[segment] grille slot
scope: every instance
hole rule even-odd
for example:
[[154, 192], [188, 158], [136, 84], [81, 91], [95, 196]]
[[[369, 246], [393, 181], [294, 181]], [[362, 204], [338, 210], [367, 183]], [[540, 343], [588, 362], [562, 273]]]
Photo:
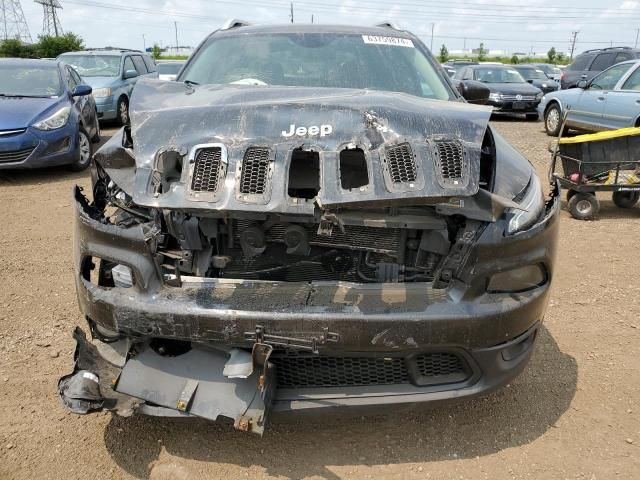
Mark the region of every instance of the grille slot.
[[276, 367], [278, 387], [291, 389], [310, 388], [343, 387], [410, 384], [412, 375], [416, 375], [415, 384], [421, 386], [429, 386], [462, 382], [469, 378], [470, 373], [461, 357], [452, 352], [434, 352], [421, 354], [406, 359], [402, 357], [339, 357], [304, 354], [290, 355], [285, 353], [272, 355], [270, 360]]
[[34, 148], [29, 148], [21, 150], [13, 151], [0, 151], [0, 163], [19, 162], [23, 161], [28, 158], [31, 153], [33, 152]]
[[444, 180], [455, 180], [463, 178], [464, 162], [464, 152], [462, 144], [456, 141], [440, 141], [435, 142], [434, 151], [436, 162], [436, 166], [441, 175]]
[[409, 144], [405, 143], [397, 146], [391, 147], [386, 149], [385, 154], [388, 169], [390, 177], [393, 183], [402, 183], [415, 182], [417, 178], [417, 169], [415, 157]]
[[224, 177], [226, 172], [226, 165], [222, 158], [222, 149], [219, 147], [214, 147], [210, 148], [203, 148], [196, 153], [191, 186], [191, 190], [195, 192], [207, 192], [214, 193], [218, 191], [221, 181]]
[[240, 183], [240, 193], [251, 195], [262, 195], [265, 193], [267, 186], [269, 166], [269, 149], [252, 147], [246, 150], [243, 161]]

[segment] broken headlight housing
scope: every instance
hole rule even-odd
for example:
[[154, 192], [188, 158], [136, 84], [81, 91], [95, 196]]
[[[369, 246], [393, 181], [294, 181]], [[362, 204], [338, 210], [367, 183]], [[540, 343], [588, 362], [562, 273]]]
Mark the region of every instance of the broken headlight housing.
[[34, 124], [33, 125], [34, 128], [45, 131], [54, 130], [65, 126], [69, 118], [71, 110], [70, 107], [62, 107], [53, 114], [45, 119]]
[[521, 210], [516, 209], [512, 209], [512, 213], [508, 221], [507, 234], [510, 235], [525, 229], [533, 225], [541, 215], [545, 204], [544, 197], [540, 180], [536, 174], [532, 174], [530, 180], [523, 197], [519, 202]]

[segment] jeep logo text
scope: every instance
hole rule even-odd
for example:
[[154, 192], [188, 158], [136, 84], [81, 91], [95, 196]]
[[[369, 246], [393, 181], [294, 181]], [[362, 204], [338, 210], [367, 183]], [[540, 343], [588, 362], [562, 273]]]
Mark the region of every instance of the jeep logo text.
[[323, 137], [332, 133], [333, 129], [332, 125], [311, 126], [307, 127], [297, 127], [292, 123], [289, 128], [289, 131], [283, 130], [281, 134], [283, 137], [302, 136], [318, 136]]

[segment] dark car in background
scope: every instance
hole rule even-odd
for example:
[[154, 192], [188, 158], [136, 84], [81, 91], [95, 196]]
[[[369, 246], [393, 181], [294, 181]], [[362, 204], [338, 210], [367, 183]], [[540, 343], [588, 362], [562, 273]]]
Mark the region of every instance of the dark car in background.
[[[74, 372], [60, 380], [59, 391], [64, 404], [77, 414], [104, 408], [126, 415], [135, 412], [170, 416], [229, 417], [239, 430], [263, 433], [269, 412], [327, 413], [376, 407], [389, 413], [405, 403], [456, 401], [489, 392], [510, 382], [527, 364], [539, 334], [550, 291], [558, 231], [559, 192], [555, 185], [547, 197], [533, 166], [490, 125], [491, 109], [465, 102], [424, 44], [413, 34], [392, 28], [292, 24], [255, 27], [236, 22], [209, 35], [193, 54], [174, 83], [145, 79], [137, 84], [131, 102], [131, 125], [117, 132], [93, 157], [91, 200], [75, 188], [74, 268], [78, 300], [93, 341], [78, 329]], [[469, 100], [485, 102], [490, 91], [479, 82], [460, 82]]]
[[519, 72], [522, 77], [529, 83], [535, 87], [538, 88], [545, 94], [558, 90], [560, 88], [560, 84], [551, 79], [540, 69], [536, 67], [528, 65], [514, 65], [510, 67]]
[[531, 63], [530, 65], [535, 67], [544, 72], [547, 77], [555, 81], [559, 82], [562, 74], [562, 69], [556, 65], [544, 63]]
[[0, 169], [33, 168], [67, 165], [74, 170], [82, 170], [90, 165], [92, 153], [92, 143], [100, 140], [100, 132], [91, 87], [86, 85], [73, 68], [61, 62], [46, 60], [0, 59]]
[[633, 49], [629, 47], [612, 47], [608, 48], [588, 50], [578, 55], [575, 59], [564, 71], [561, 77], [561, 89], [575, 88], [580, 80], [584, 80], [589, 81], [598, 74], [612, 66], [619, 63], [640, 58], [640, 49]]
[[462, 68], [468, 66], [473, 65], [477, 65], [478, 63], [477, 61], [465, 60], [449, 60], [443, 64], [443, 66], [449, 75], [450, 77], [454, 77], [456, 72]]
[[166, 81], [174, 81], [182, 68], [185, 65], [186, 61], [174, 60], [167, 60], [163, 61], [158, 61], [157, 63], [158, 79]]
[[137, 81], [141, 78], [157, 78], [158, 74], [154, 60], [146, 53], [134, 50], [106, 48], [64, 53], [58, 59], [72, 65], [82, 77], [93, 89], [93, 96], [96, 102], [99, 120], [114, 120], [121, 125], [129, 123], [129, 105], [132, 92]]
[[484, 65], [480, 64], [463, 67], [455, 74], [454, 79], [460, 81], [470, 80], [484, 83], [491, 91], [488, 104], [492, 106], [494, 112], [524, 114], [528, 120], [535, 120], [539, 118], [537, 107], [544, 94], [541, 90], [527, 82], [513, 66], [493, 65]]

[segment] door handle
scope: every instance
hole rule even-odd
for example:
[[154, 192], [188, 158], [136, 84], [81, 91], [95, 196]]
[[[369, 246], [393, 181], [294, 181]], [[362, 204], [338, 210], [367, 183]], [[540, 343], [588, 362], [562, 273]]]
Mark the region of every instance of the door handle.
[[598, 96], [598, 101], [604, 101], [605, 99], [605, 97], [603, 96], [599, 97]]

